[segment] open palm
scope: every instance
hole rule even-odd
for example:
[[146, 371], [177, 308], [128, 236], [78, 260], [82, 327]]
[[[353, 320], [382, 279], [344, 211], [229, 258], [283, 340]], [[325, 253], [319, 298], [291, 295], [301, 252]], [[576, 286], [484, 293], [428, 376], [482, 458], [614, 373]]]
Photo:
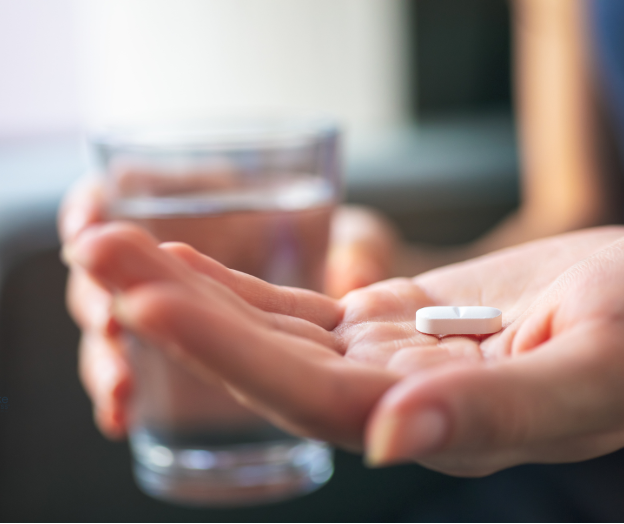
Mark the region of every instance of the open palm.
[[[88, 228], [70, 247], [69, 258], [116, 295], [115, 315], [122, 324], [181, 360], [196, 373], [218, 374], [239, 400], [291, 432], [327, 440], [353, 450], [365, 446], [372, 463], [414, 459], [432, 468], [455, 474], [480, 475], [518, 463], [579, 460], [612, 451], [624, 445], [624, 380], [624, 354], [621, 349], [624, 332], [624, 242], [618, 242], [624, 231], [616, 228], [589, 231], [541, 241], [407, 279], [390, 280], [351, 293], [339, 302], [305, 290], [277, 287], [226, 268], [182, 244], [157, 245], [156, 241], [135, 226], [113, 224]], [[415, 331], [414, 311], [429, 305], [489, 305], [504, 310], [504, 330], [490, 337], [432, 337]]]

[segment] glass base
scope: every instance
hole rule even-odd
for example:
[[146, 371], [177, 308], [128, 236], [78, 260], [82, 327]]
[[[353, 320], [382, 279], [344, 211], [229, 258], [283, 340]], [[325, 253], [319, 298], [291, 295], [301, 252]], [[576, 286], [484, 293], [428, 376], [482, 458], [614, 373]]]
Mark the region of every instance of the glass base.
[[327, 445], [316, 441], [297, 439], [241, 444], [213, 447], [181, 447], [165, 445], [145, 430], [131, 435], [131, 445], [134, 456], [134, 475], [140, 489], [150, 496], [173, 503], [200, 506], [237, 506], [262, 504], [288, 499], [316, 490], [328, 481], [333, 473], [332, 449]]

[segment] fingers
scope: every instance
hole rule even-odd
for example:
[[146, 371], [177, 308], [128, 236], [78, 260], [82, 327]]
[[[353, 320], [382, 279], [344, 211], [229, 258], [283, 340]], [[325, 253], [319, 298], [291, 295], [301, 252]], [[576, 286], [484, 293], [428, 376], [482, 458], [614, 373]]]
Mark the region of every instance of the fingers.
[[183, 278], [187, 276], [182, 265], [170, 256], [163, 257], [157, 248], [157, 240], [145, 231], [133, 225], [115, 222], [92, 227], [67, 246], [66, 253], [70, 261], [87, 270], [89, 274], [97, 283], [110, 290], [122, 290], [147, 281]]
[[110, 310], [112, 299], [110, 293], [96, 282], [86, 271], [79, 267], [74, 267], [68, 277], [66, 296], [67, 307], [74, 320], [84, 330], [91, 332], [97, 332], [103, 335], [115, 335], [118, 331], [118, 327], [111, 315]]
[[[255, 320], [278, 329], [314, 340], [335, 350], [339, 350], [338, 339], [322, 327], [305, 319], [333, 328], [342, 314], [337, 303], [321, 295], [303, 290], [272, 286], [258, 279], [230, 270], [213, 260], [198, 253], [190, 247], [180, 244], [166, 244], [164, 250], [158, 248], [156, 241], [141, 229], [131, 225], [117, 223], [92, 228], [75, 241], [68, 252], [74, 262], [85, 269], [70, 280], [68, 296], [70, 307], [81, 326], [85, 328], [96, 325], [99, 330], [102, 322], [109, 321], [107, 329], [115, 329], [114, 320], [106, 316], [109, 312], [110, 296], [107, 291], [123, 291], [143, 283], [159, 281], [174, 281], [184, 285], [199, 300], [214, 300], [217, 296], [233, 316]], [[259, 303], [269, 311], [280, 311], [284, 313], [272, 313], [255, 308], [243, 299], [249, 298], [252, 303]], [[206, 275], [215, 275], [217, 279], [207, 278], [190, 268], [189, 261]], [[242, 298], [217, 280], [225, 281], [242, 294]], [[285, 313], [296, 314], [304, 318], [298, 318]], [[89, 297], [94, 299], [90, 302], [85, 302]]]
[[212, 279], [204, 278], [174, 256], [159, 249], [157, 240], [142, 229], [134, 225], [117, 222], [92, 227], [69, 246], [68, 255], [72, 262], [86, 270], [97, 283], [112, 292], [124, 291], [148, 282], [165, 281], [175, 281], [185, 286], [198, 297], [202, 294], [217, 293], [227, 303], [239, 308], [242, 313], [260, 318], [260, 313], [219, 283]]
[[68, 277], [67, 296], [67, 305], [72, 316], [83, 331], [79, 349], [79, 373], [84, 387], [92, 401], [95, 422], [102, 433], [110, 439], [117, 440], [125, 436], [127, 429], [127, 406], [131, 389], [131, 373], [119, 338], [120, 327], [110, 314], [111, 294], [99, 285], [81, 268], [73, 266]]
[[326, 439], [352, 449], [359, 449], [365, 420], [376, 401], [397, 379], [392, 373], [346, 361], [328, 348], [309, 340], [278, 331], [259, 323], [240, 318], [224, 308], [218, 300], [198, 301], [184, 288], [173, 283], [161, 282], [137, 287], [119, 296], [115, 306], [118, 317], [124, 325], [144, 338], [153, 341], [198, 374], [219, 374], [238, 399], [285, 429], [300, 435]]
[[89, 334], [82, 337], [79, 349], [79, 372], [81, 380], [94, 405], [94, 418], [101, 431], [108, 437], [112, 439], [119, 439], [125, 436], [127, 428], [127, 404], [129, 400], [132, 385], [130, 369], [118, 337], [107, 337], [94, 334]]
[[[107, 288], [122, 290], [147, 282], [159, 280], [173, 280], [184, 282], [192, 289], [209, 288], [220, 293], [250, 314], [257, 310], [251, 304], [266, 311], [293, 316], [308, 320], [330, 329], [336, 325], [342, 314], [340, 306], [329, 298], [309, 291], [274, 286], [253, 277], [230, 270], [213, 260], [198, 253], [190, 247], [179, 244], [165, 245], [164, 253], [158, 247], [157, 240], [138, 227], [120, 223], [111, 223], [86, 231], [71, 247], [70, 257], [88, 270], [92, 277]], [[240, 294], [244, 301], [232, 293], [223, 295], [225, 287], [222, 282]], [[200, 280], [196, 272], [189, 269], [189, 265], [212, 278]]]
[[[283, 330], [309, 337], [329, 346], [335, 346], [337, 340], [322, 327], [307, 321], [308, 319], [330, 328], [336, 325], [341, 315], [341, 310], [337, 303], [326, 297], [312, 292], [274, 286], [244, 274], [231, 271], [209, 258], [199, 254], [190, 247], [178, 244], [166, 246], [164, 251], [158, 248], [156, 240], [137, 227], [127, 224], [116, 223], [93, 228], [83, 234], [73, 243], [69, 256], [78, 264], [88, 270], [90, 276], [102, 286], [113, 291], [123, 291], [143, 283], [159, 281], [174, 281], [182, 284], [200, 300], [211, 300], [218, 296], [222, 305], [228, 305], [233, 315], [251, 318]], [[84, 308], [84, 296], [75, 291], [69, 296], [77, 298], [71, 302], [76, 310], [84, 309], [76, 315], [85, 317], [96, 306]], [[259, 304], [270, 312], [275, 310], [281, 313], [269, 313], [253, 306], [243, 298], [249, 298], [252, 303]], [[207, 278], [188, 267], [190, 262], [205, 274], [216, 278]], [[242, 294], [242, 298], [217, 280], [224, 281]], [[287, 314], [299, 315], [304, 318], [291, 317]], [[182, 261], [178, 255], [182, 255], [186, 262]]]
[[[126, 405], [130, 393], [131, 383], [130, 372], [122, 352], [118, 338], [119, 328], [110, 315], [110, 294], [100, 286], [85, 272], [74, 265], [70, 270], [67, 291], [67, 302], [69, 311], [78, 324], [84, 331], [79, 348], [79, 373], [84, 386], [94, 404], [94, 418], [101, 431], [110, 439], [121, 439], [126, 433]], [[74, 184], [63, 201], [58, 216], [59, 235], [64, 243], [70, 242], [89, 226], [102, 220], [104, 211], [103, 187], [96, 177], [84, 177]]]
[[[115, 440], [123, 438], [126, 433], [126, 408], [131, 388], [131, 378], [128, 365], [123, 355], [117, 335], [120, 330], [110, 315], [110, 294], [89, 277], [87, 273], [74, 266], [70, 271], [67, 290], [67, 302], [69, 311], [78, 324], [84, 331], [79, 348], [79, 373], [83, 384], [93, 403], [94, 419], [101, 432], [109, 438]], [[67, 195], [61, 207], [58, 218], [59, 234], [63, 242], [70, 242], [89, 226], [102, 220], [103, 208], [103, 192], [100, 182], [94, 178], [83, 178], [74, 185]]]
[[202, 254], [186, 244], [178, 243], [161, 244], [161, 248], [184, 260], [192, 268], [220, 282], [228, 287], [250, 304], [264, 311], [276, 313], [306, 320], [322, 327], [327, 330], [334, 329], [342, 317], [343, 311], [341, 306], [335, 301], [326, 296], [307, 290], [272, 285], [262, 280], [240, 272], [230, 270], [213, 259]]
[[367, 455], [373, 466], [414, 459], [429, 467], [453, 474], [470, 476], [487, 474], [516, 464], [528, 462], [557, 462], [587, 459], [616, 449], [624, 443], [623, 439], [604, 438], [604, 434], [621, 432], [624, 428], [624, 404], [620, 400], [624, 394], [624, 386], [619, 378], [624, 371], [624, 360], [619, 349], [624, 331], [616, 334], [603, 327], [588, 325], [558, 336], [545, 344], [537, 351], [490, 365], [453, 366], [426, 374], [414, 375], [388, 392], [375, 410], [367, 429]]
[[387, 368], [403, 375], [414, 373], [419, 373], [426, 369], [456, 363], [470, 364], [480, 362], [484, 359], [477, 339], [465, 337], [446, 337], [436, 344], [402, 348], [394, 353], [387, 363]]
[[354, 289], [360, 288], [392, 276], [399, 238], [395, 228], [386, 218], [374, 210], [355, 206], [342, 206], [335, 214], [332, 225], [331, 237], [326, 276], [326, 292], [331, 296], [339, 298]]
[[59, 234], [63, 242], [67, 242], [74, 238], [88, 226], [102, 220], [104, 211], [104, 201], [103, 189], [100, 181], [94, 177], [84, 177], [74, 184], [65, 197], [60, 209], [58, 217], [58, 224]]

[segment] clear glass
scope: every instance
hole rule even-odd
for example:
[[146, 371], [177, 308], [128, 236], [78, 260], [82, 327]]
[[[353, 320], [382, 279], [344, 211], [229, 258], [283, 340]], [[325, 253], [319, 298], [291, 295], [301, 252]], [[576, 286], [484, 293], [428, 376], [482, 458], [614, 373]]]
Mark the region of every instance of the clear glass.
[[[228, 266], [276, 284], [322, 290], [331, 214], [340, 196], [339, 131], [330, 121], [310, 119], [221, 119], [208, 122], [115, 129], [92, 136], [91, 144], [101, 171], [104, 175], [109, 218], [135, 221], [163, 241], [183, 241]], [[295, 437], [283, 432], [241, 406], [216, 382], [201, 381], [157, 350], [128, 333], [128, 346], [135, 378], [130, 417], [130, 438], [136, 482], [147, 494], [171, 502], [196, 505], [239, 505], [263, 503], [293, 497], [316, 489], [328, 481], [333, 472], [332, 450], [324, 443]]]

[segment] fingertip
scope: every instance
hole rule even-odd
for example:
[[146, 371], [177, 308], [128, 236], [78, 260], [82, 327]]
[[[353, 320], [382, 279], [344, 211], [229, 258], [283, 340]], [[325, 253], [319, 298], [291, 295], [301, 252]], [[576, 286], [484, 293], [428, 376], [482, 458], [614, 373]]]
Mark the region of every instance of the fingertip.
[[96, 221], [95, 213], [91, 209], [81, 206], [76, 205], [67, 210], [60, 221], [59, 227], [59, 231], [62, 241], [66, 243], [77, 237], [78, 235], [92, 223]]
[[171, 261], [163, 259], [162, 254], [157, 252], [158, 241], [145, 230], [133, 224], [120, 222], [93, 225], [84, 231], [73, 241], [64, 247], [64, 256], [71, 264], [85, 269], [97, 283], [107, 289], [121, 289], [150, 278], [159, 278], [168, 272], [171, 266]]
[[63, 242], [68, 242], [72, 240], [91, 224], [98, 222], [102, 220], [103, 210], [103, 194], [101, 181], [93, 176], [82, 178], [72, 186], [68, 192], [59, 212], [58, 221], [59, 236]]
[[418, 460], [440, 452], [457, 442], [458, 438], [457, 404], [456, 397], [465, 389], [466, 375], [470, 380], [471, 372], [477, 366], [462, 364], [448, 364], [440, 369], [409, 375], [389, 389], [379, 401], [369, 419], [366, 430], [366, 449], [367, 463], [376, 467]]
[[390, 415], [378, 415], [368, 424], [365, 437], [365, 447], [364, 462], [367, 467], [372, 468], [378, 468], [392, 464], [395, 460], [400, 461], [397, 457], [393, 457], [393, 449], [398, 427], [400, 426], [400, 422], [396, 416]]
[[126, 422], [124, 414], [115, 410], [96, 408], [94, 411], [94, 421], [99, 430], [108, 439], [114, 441], [121, 441], [126, 437], [127, 431]]
[[375, 283], [389, 276], [383, 265], [376, 260], [371, 254], [353, 247], [333, 249], [328, 258], [326, 284], [326, 290], [329, 295], [335, 298], [341, 298], [349, 292]]
[[76, 265], [84, 267], [88, 269], [92, 262], [93, 258], [97, 257], [102, 246], [100, 245], [107, 232], [111, 231], [110, 224], [94, 224], [83, 230], [69, 241], [64, 244], [61, 251], [61, 259], [68, 265]]
[[448, 414], [438, 406], [424, 406], [419, 409], [409, 413], [400, 413], [389, 411], [379, 413], [372, 421], [367, 431], [366, 446], [366, 464], [371, 467], [378, 467], [406, 462], [414, 461], [440, 450], [448, 438], [450, 427]]
[[145, 244], [152, 245], [157, 245], [156, 239], [145, 230], [137, 225], [127, 222], [117, 221], [99, 224], [94, 224], [80, 234], [69, 246], [69, 253], [72, 257], [78, 255], [84, 255], [88, 253], [98, 254], [101, 250], [105, 251], [122, 244], [141, 245]]
[[198, 251], [188, 244], [181, 242], [164, 242], [159, 245], [159, 248], [176, 256], [186, 261], [189, 261], [202, 256]]
[[[516, 452], [532, 439], [534, 431], [534, 413], [530, 413], [537, 391], [523, 390], [505, 365], [463, 364], [449, 365], [440, 369], [408, 377], [387, 392], [378, 404], [369, 422], [370, 452], [377, 464], [385, 464], [408, 459], [438, 463], [441, 457], [455, 457], [449, 461], [444, 459], [444, 471], [461, 476], [478, 476], [500, 469], [500, 464], [511, 465], [517, 462], [519, 456]], [[502, 449], [516, 449], [513, 453], [503, 454], [490, 463], [480, 462], [471, 455], [485, 453], [493, 456]], [[383, 438], [383, 424], [388, 425], [388, 420], [395, 420], [392, 430], [385, 430], [390, 436]]]

